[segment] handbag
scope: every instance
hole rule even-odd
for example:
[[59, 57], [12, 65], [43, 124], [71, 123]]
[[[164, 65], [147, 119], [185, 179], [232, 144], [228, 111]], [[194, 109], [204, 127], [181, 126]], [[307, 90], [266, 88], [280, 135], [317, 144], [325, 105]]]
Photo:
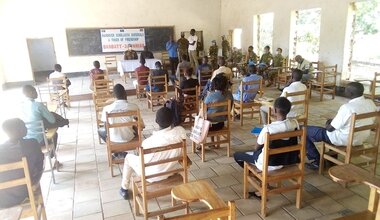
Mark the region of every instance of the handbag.
[[190, 139], [196, 143], [196, 144], [200, 144], [204, 142], [206, 140], [209, 129], [211, 122], [207, 120], [200, 116], [196, 116], [194, 121], [194, 125], [192, 128], [190, 136]]

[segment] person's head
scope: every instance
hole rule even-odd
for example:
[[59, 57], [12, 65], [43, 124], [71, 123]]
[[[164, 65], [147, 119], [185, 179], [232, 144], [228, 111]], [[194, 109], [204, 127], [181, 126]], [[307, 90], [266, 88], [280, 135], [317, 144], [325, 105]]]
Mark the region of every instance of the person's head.
[[301, 63], [303, 59], [301, 55], [296, 55], [294, 59], [296, 62]]
[[214, 47], [216, 45], [216, 41], [215, 40], [211, 40], [213, 41], [211, 42]]
[[184, 38], [185, 37], [185, 33], [183, 32], [181, 32], [181, 38]]
[[145, 58], [141, 57], [140, 59], [140, 63], [141, 65], [145, 65], [146, 61], [145, 62]]
[[348, 98], [353, 99], [358, 97], [363, 96], [364, 91], [364, 87], [361, 83], [357, 82], [351, 82], [346, 86], [345, 91], [345, 96]]
[[277, 50], [277, 54], [282, 54], [282, 48], [277, 48], [276, 52]]
[[173, 112], [167, 107], [163, 107], [159, 109], [156, 114], [156, 122], [159, 126], [162, 130], [163, 129], [167, 128], [171, 126], [173, 122]]
[[158, 62], [155, 62], [155, 65], [156, 69], [161, 69], [162, 65], [160, 61], [156, 61]]
[[218, 60], [218, 65], [220, 66], [224, 66], [225, 64], [225, 58], [223, 57], [219, 57]]
[[251, 63], [248, 67], [248, 73], [253, 74], [251, 73], [256, 73], [257, 69], [256, 70], [256, 65], [252, 64]]
[[128, 44], [128, 50], [131, 51], [132, 49], [132, 44]]
[[27, 133], [27, 129], [24, 122], [21, 119], [17, 118], [11, 118], [13, 119], [9, 119], [3, 122], [2, 127], [3, 130], [7, 135], [11, 141], [20, 140], [24, 138], [22, 137], [25, 137]]
[[252, 52], [253, 50], [253, 46], [249, 46], [248, 48], [248, 52]]
[[224, 73], [218, 73], [220, 74], [216, 75], [212, 81], [212, 85], [211, 85], [213, 90], [223, 91], [227, 90], [228, 86], [228, 80]]
[[55, 64], [54, 66], [54, 70], [58, 72], [61, 72], [62, 70], [62, 68], [60, 64]]
[[171, 41], [173, 41], [173, 36], [171, 34], [169, 37], [170, 42]]
[[270, 47], [268, 45], [264, 47], [264, 51], [265, 53], [269, 53], [270, 49]]
[[303, 74], [303, 72], [301, 70], [297, 69], [292, 69], [292, 81], [294, 82], [301, 81]]
[[276, 99], [274, 103], [274, 113], [277, 117], [278, 118], [282, 118], [284, 120], [289, 112], [290, 112], [291, 108], [291, 103], [287, 98], [283, 97], [280, 97]]
[[239, 70], [239, 71], [242, 76], [246, 76], [251, 74], [245, 69], [247, 68], [242, 68], [240, 69]]
[[127, 96], [125, 88], [120, 84], [116, 84], [113, 89], [114, 97], [115, 95], [116, 99], [121, 100], [126, 100], [127, 98]]
[[31, 85], [25, 85], [24, 87], [23, 85], [22, 91], [23, 93], [27, 98], [36, 99], [38, 96], [36, 89]]
[[191, 68], [186, 68], [184, 74], [187, 79], [190, 79], [192, 76], [193, 72], [193, 68], [189, 67]]
[[208, 57], [206, 56], [205, 55], [202, 59], [202, 64], [207, 64], [208, 62]]
[[182, 54], [181, 58], [183, 62], [184, 61], [188, 61], [188, 56], [186, 54]]
[[148, 51], [148, 48], [145, 44], [144, 49], [144, 51]]
[[98, 62], [97, 60], [93, 62], [93, 66], [97, 69], [101, 68], [100, 67], [100, 65], [99, 60]]
[[221, 36], [222, 41], [225, 40], [225, 36], [223, 36], [225, 35]]
[[190, 32], [191, 35], [194, 36], [196, 31], [194, 30], [196, 29], [191, 29]]

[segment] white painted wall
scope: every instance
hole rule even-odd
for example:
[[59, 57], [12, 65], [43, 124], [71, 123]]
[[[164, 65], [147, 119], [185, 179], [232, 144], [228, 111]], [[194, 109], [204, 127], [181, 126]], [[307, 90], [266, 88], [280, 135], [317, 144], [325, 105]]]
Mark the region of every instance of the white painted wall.
[[1, 29], [0, 40], [0, 58], [2, 59], [3, 67], [0, 72], [6, 82], [24, 81], [33, 79], [26, 41], [27, 38], [40, 38], [53, 37], [57, 60], [63, 67], [64, 72], [88, 71], [91, 67], [92, 61], [96, 59], [102, 62], [105, 58], [96, 56], [69, 57], [68, 52], [65, 28], [85, 27], [125, 27], [148, 26], [175, 26], [176, 37], [180, 36], [180, 31], [187, 31], [192, 28], [203, 30], [205, 47], [209, 47], [211, 39], [218, 39], [220, 34], [220, 0], [208, 0], [206, 5], [204, 0], [106, 0], [34, 0], [30, 1], [24, 0], [0, 0], [0, 25]]
[[263, 1], [261, 0], [221, 0], [221, 32], [225, 33], [235, 28], [243, 28], [242, 39], [242, 44], [243, 48], [247, 48], [248, 46], [253, 44], [253, 15], [274, 12], [273, 41], [273, 48], [282, 47], [285, 55], [289, 54], [291, 15], [292, 11], [304, 9], [321, 8], [321, 18], [320, 45], [319, 60], [327, 64], [338, 64], [338, 71], [342, 70], [347, 19], [347, 15], [349, 4], [352, 0], [286, 0], [288, 1], [280, 0]]

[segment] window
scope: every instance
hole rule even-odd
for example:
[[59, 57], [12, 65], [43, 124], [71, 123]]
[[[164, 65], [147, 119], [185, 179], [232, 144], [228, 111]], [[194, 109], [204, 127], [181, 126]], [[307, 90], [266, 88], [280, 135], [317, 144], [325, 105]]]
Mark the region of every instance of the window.
[[378, 47], [380, 36], [380, 23], [379, 19], [380, 13], [380, 0], [375, 0], [373, 1], [364, 1], [351, 3], [349, 8], [345, 47], [345, 53], [343, 71], [343, 79], [352, 80], [356, 78], [372, 78], [374, 72], [378, 72], [380, 68], [380, 52]]
[[259, 54], [263, 54], [264, 48], [264, 47], [268, 45], [272, 48], [273, 40], [273, 25], [274, 13], [266, 13], [264, 14], [256, 15], [254, 18], [254, 41], [253, 39], [254, 44], [254, 48], [255, 52]]
[[232, 47], [236, 47], [237, 49], [241, 49], [241, 41], [242, 29], [238, 28], [237, 28], [233, 30], [233, 34], [232, 38], [233, 42], [232, 43]]
[[290, 47], [288, 48], [293, 48], [293, 57], [296, 55], [300, 55], [310, 61], [318, 61], [319, 55], [319, 41], [320, 33], [321, 15], [321, 11], [320, 7], [315, 9], [312, 9], [295, 11], [292, 15], [291, 35], [289, 39], [293, 39], [293, 42], [290, 42]]

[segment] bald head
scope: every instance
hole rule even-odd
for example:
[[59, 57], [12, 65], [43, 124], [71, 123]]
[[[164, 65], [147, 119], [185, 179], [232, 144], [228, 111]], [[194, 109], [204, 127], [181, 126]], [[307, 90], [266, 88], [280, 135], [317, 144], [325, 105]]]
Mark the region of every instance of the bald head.
[[11, 118], [13, 119], [9, 119], [3, 122], [2, 126], [3, 130], [7, 135], [11, 141], [14, 141], [19, 140], [26, 136], [27, 132], [27, 129], [24, 122], [21, 119], [17, 118]]
[[358, 97], [363, 96], [364, 91], [364, 87], [361, 83], [357, 82], [352, 82], [348, 84], [347, 85], [345, 89], [345, 96], [348, 98], [353, 99]]
[[23, 93], [27, 98], [36, 99], [38, 96], [36, 89], [31, 85], [25, 85], [24, 87], [23, 85], [22, 91]]
[[303, 59], [301, 55], [296, 55], [294, 59], [296, 62], [301, 62]]

